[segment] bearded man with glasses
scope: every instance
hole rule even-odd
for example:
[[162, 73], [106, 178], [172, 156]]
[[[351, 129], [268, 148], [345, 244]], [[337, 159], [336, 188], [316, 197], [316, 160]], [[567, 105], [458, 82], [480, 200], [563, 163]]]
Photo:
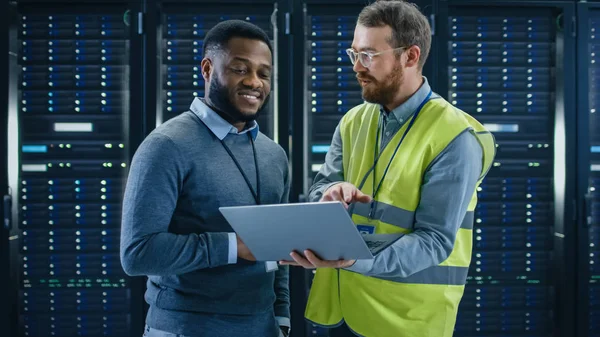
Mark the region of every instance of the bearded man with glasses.
[[332, 328], [330, 336], [452, 337], [459, 304], [463, 293], [471, 258], [474, 211], [477, 201], [476, 190], [492, 164], [495, 153], [495, 139], [480, 123], [433, 92], [422, 71], [431, 43], [431, 33], [428, 21], [415, 5], [401, 1], [377, 1], [363, 9], [359, 16], [351, 48], [347, 50], [366, 102], [352, 109], [343, 117], [335, 131], [326, 159], [311, 188], [309, 197], [311, 201], [340, 201], [347, 207], [360, 232], [370, 234], [403, 233], [402, 237], [369, 260], [347, 261], [323, 261], [308, 249], [301, 255], [293, 251], [291, 264], [317, 269], [306, 310], [306, 318], [315, 324]]

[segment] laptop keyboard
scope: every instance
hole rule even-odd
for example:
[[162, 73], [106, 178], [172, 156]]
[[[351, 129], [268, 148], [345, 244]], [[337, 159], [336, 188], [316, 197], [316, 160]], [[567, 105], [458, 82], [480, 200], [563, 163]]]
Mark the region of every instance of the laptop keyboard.
[[376, 249], [383, 245], [387, 243], [387, 241], [384, 241], [379, 240], [375, 241], [366, 241], [366, 243], [369, 249], [372, 250]]

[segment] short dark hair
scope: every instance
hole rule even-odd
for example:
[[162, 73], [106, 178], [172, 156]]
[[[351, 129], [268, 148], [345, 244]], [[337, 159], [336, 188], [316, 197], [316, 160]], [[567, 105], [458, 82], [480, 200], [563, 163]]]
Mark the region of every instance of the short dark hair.
[[379, 0], [363, 8], [358, 17], [358, 23], [366, 27], [379, 27], [390, 26], [392, 29], [392, 36], [389, 42], [392, 47], [396, 48], [415, 45], [419, 47], [421, 51], [419, 62], [419, 69], [422, 69], [430, 50], [431, 42], [431, 29], [427, 18], [423, 15], [415, 4], [403, 1], [393, 0]]
[[230, 39], [237, 37], [258, 40], [266, 43], [273, 56], [273, 49], [269, 38], [266, 32], [257, 26], [249, 22], [241, 20], [228, 20], [219, 23], [209, 30], [205, 37], [203, 44], [203, 57], [206, 57], [208, 52], [215, 51], [221, 51], [225, 49]]

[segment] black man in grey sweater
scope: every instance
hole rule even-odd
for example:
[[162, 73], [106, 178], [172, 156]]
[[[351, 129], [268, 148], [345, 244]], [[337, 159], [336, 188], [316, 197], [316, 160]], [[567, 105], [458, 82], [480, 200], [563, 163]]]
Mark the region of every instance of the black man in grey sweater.
[[272, 49], [268, 36], [259, 28], [247, 22], [234, 20], [217, 24], [204, 39], [204, 58], [201, 64], [206, 86], [204, 99], [196, 98], [188, 111], [162, 124], [147, 137], [136, 152], [131, 166], [124, 199], [121, 239], [121, 260], [125, 271], [130, 275], [148, 275], [145, 298], [149, 306], [144, 337], [184, 336], [189, 337], [252, 336], [269, 337], [286, 336], [290, 328], [289, 310], [288, 269], [273, 262], [257, 262], [217, 209], [222, 206], [284, 203], [288, 201], [289, 189], [288, 164], [286, 155], [282, 148], [259, 131], [256, 116], [265, 106], [271, 89]]

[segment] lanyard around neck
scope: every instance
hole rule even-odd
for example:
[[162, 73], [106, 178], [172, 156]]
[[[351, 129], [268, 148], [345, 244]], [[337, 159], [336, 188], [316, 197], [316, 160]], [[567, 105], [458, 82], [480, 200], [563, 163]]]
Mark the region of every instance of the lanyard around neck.
[[260, 184], [260, 176], [256, 150], [254, 141], [252, 137], [251, 132], [247, 132], [250, 142], [252, 146], [256, 176], [256, 183], [257, 191], [254, 190], [250, 181], [237, 159], [230, 149], [223, 140], [219, 140], [237, 167], [239, 171], [242, 175], [246, 183], [254, 198], [257, 205], [261, 205]]
[[[236, 165], [239, 171], [242, 175], [257, 205], [261, 205], [260, 190], [260, 176], [258, 162], [257, 157], [257, 153], [251, 131], [247, 131], [248, 137], [252, 146], [255, 167], [256, 173], [256, 183], [257, 188], [256, 193], [249, 179], [242, 168], [237, 159], [230, 149], [223, 140], [219, 139], [222, 145]], [[209, 130], [211, 129], [208, 126], [196, 113], [192, 111], [192, 112], [205, 127]], [[204, 103], [208, 106], [204, 100], [205, 99], [201, 99], [203, 103]], [[212, 107], [213, 111], [218, 111], [213, 108]]]
[[421, 102], [414, 114], [409, 124], [404, 132], [393, 153], [379, 182], [376, 188], [375, 184], [376, 180], [376, 166], [380, 158], [382, 153], [378, 153], [379, 151], [379, 137], [381, 129], [383, 125], [382, 121], [381, 114], [379, 115], [378, 126], [376, 135], [375, 146], [374, 159], [373, 163], [372, 172], [373, 186], [372, 184], [373, 191], [372, 196], [371, 209], [369, 213], [369, 218], [372, 218], [375, 208], [375, 198], [387, 174], [393, 160], [401, 145], [403, 141], [414, 124], [419, 114], [423, 107], [431, 97], [432, 92], [431, 89], [425, 99]]

